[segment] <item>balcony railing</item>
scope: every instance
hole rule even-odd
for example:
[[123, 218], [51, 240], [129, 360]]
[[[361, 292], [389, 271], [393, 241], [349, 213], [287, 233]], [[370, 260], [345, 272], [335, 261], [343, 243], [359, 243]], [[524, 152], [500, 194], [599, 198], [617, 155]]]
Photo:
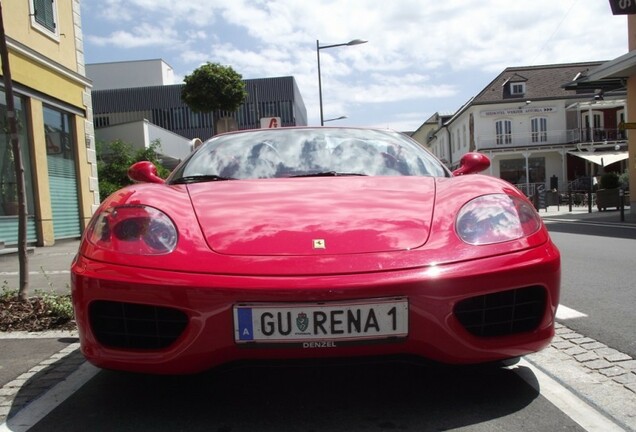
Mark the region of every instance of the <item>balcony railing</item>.
[[561, 144], [569, 142], [568, 139], [571, 135], [568, 130], [549, 130], [551, 131], [503, 134], [499, 135], [481, 136], [477, 136], [477, 144], [479, 149], [496, 148], [504, 148], [524, 146], [536, 146], [552, 144]]
[[617, 128], [576, 128], [578, 129], [558, 130], [551, 130], [543, 132], [533, 132], [517, 133], [483, 136], [479, 136], [476, 138], [478, 149], [508, 148], [515, 147], [525, 147], [560, 144], [577, 143], [585, 143], [609, 141], [621, 141], [626, 139], [626, 132]]
[[570, 142], [582, 143], [609, 141], [621, 141], [626, 139], [626, 131], [616, 128], [583, 128], [581, 129], [575, 129], [568, 131], [570, 134]]

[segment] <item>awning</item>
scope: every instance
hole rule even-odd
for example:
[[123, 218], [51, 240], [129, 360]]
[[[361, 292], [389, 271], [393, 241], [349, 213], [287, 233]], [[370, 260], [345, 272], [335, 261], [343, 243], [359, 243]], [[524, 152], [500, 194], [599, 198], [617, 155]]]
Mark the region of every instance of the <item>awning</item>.
[[598, 89], [607, 92], [626, 88], [626, 79], [636, 73], [636, 51], [631, 51], [613, 60], [604, 63], [581, 76], [578, 76], [572, 81], [561, 86], [567, 90], [594, 90]]
[[569, 154], [580, 157], [596, 164], [603, 166], [607, 166], [611, 164], [628, 158], [628, 151], [613, 151], [611, 152], [568, 152]]

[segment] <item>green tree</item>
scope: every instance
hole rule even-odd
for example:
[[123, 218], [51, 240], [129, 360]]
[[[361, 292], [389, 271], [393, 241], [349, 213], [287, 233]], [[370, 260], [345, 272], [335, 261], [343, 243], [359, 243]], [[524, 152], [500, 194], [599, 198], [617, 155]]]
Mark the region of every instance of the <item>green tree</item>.
[[242, 76], [231, 67], [208, 62], [195, 70], [184, 78], [184, 84], [181, 94], [182, 101], [194, 112], [213, 113], [214, 120], [216, 111], [236, 112], [246, 98], [247, 94]]
[[159, 151], [161, 147], [159, 140], [153, 141], [148, 148], [138, 150], [134, 150], [131, 144], [126, 143], [121, 140], [116, 140], [109, 143], [101, 142], [97, 142], [97, 162], [99, 185], [100, 197], [102, 201], [114, 192], [127, 185], [133, 184], [127, 174], [129, 167], [134, 163], [145, 160], [154, 163], [157, 167], [159, 177], [166, 178], [170, 172], [159, 163]]

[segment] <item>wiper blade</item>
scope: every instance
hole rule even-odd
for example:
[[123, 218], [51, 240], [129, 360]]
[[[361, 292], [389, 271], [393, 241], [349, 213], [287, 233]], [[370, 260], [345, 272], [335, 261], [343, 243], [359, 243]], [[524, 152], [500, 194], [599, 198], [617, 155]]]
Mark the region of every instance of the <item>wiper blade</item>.
[[323, 172], [319, 172], [297, 175], [290, 176], [291, 178], [312, 177], [319, 177], [340, 176], [367, 176], [367, 174], [361, 173], [350, 173], [346, 172], [328, 171]]
[[187, 184], [203, 182], [215, 181], [238, 180], [230, 177], [226, 177], [215, 175], [194, 175], [192, 176], [187, 176], [181, 177], [171, 182], [171, 184]]

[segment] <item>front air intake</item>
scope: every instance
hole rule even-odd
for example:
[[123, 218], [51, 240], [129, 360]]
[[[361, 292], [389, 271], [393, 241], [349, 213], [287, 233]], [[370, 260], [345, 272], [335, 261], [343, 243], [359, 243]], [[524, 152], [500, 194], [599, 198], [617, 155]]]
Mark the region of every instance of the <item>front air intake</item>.
[[546, 290], [538, 285], [468, 298], [457, 303], [454, 309], [455, 316], [468, 332], [476, 336], [485, 337], [506, 336], [535, 330], [543, 319], [546, 302]]
[[108, 301], [96, 301], [90, 304], [89, 317], [92, 331], [99, 342], [106, 346], [116, 348], [151, 350], [158, 350], [168, 347], [182, 334], [188, 322], [187, 315], [179, 310], [172, 308], [138, 304]]

